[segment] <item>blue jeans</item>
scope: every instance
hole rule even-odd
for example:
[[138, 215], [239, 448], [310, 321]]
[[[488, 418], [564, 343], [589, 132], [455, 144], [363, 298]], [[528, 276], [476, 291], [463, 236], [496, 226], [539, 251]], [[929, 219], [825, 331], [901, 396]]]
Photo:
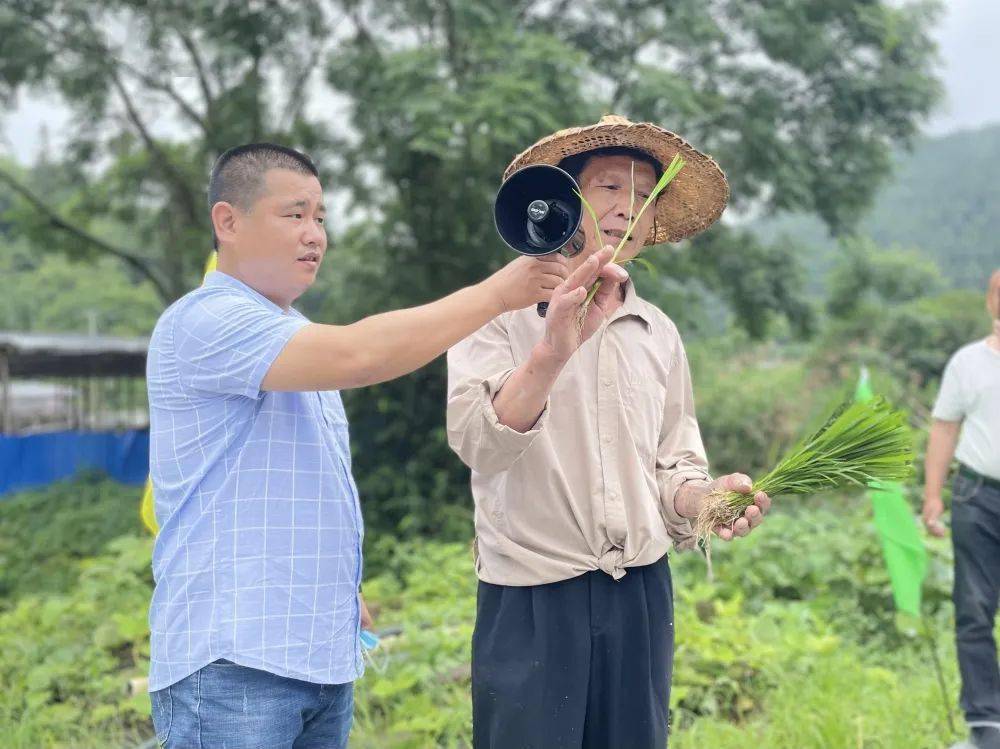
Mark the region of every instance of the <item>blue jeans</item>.
[[1000, 725], [1000, 670], [994, 633], [995, 619], [1000, 599], [1000, 489], [982, 479], [960, 472], [953, 483], [952, 502], [952, 537], [954, 550], [955, 572], [953, 595], [956, 619], [956, 644], [962, 684], [960, 704], [970, 725]]
[[212, 663], [169, 687], [151, 693], [152, 715], [157, 738], [163, 749], [346, 749], [353, 716], [353, 683], [322, 685], [284, 677], [221, 660]]

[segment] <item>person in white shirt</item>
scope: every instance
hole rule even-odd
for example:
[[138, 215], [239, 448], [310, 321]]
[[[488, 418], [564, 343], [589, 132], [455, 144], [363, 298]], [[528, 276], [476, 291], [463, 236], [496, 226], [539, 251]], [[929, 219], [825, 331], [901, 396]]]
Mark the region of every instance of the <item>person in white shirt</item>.
[[925, 464], [924, 524], [932, 535], [944, 537], [942, 489], [953, 457], [959, 466], [953, 481], [951, 522], [955, 567], [953, 598], [955, 609], [957, 653], [962, 684], [960, 703], [971, 731], [969, 743], [976, 749], [1000, 749], [1000, 675], [994, 629], [1000, 591], [1000, 268], [990, 278], [986, 302], [993, 321], [993, 334], [963, 347], [953, 355], [946, 366], [934, 408]]

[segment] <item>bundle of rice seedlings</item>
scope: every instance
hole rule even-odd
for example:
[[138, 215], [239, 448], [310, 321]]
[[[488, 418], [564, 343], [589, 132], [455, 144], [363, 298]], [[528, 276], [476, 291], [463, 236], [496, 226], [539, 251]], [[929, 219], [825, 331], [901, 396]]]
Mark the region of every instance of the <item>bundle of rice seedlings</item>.
[[881, 397], [865, 402], [845, 401], [831, 413], [819, 429], [792, 448], [774, 469], [754, 483], [750, 493], [716, 492], [709, 494], [695, 522], [695, 530], [702, 544], [706, 545], [714, 528], [719, 526], [730, 527], [753, 502], [756, 493], [762, 491], [771, 496], [809, 494], [852, 486], [870, 486], [877, 482], [906, 479], [911, 473], [914, 451], [905, 413], [894, 409]]

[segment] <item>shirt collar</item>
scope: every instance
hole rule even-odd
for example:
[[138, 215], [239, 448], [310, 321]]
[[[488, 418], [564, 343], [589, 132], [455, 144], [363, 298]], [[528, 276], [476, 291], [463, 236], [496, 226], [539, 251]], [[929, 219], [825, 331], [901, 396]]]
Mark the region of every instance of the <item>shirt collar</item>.
[[[245, 283], [238, 279], [221, 271], [215, 270], [206, 274], [202, 286], [220, 286], [233, 289], [271, 309], [279, 314], [286, 314], [285, 310]], [[290, 308], [287, 314], [299, 315], [294, 309]]]
[[634, 316], [642, 320], [645, 325], [647, 332], [651, 332], [652, 328], [652, 321], [648, 309], [636, 292], [632, 279], [630, 278], [625, 285], [625, 298], [622, 305], [611, 318], [611, 323], [620, 317], [629, 316]]

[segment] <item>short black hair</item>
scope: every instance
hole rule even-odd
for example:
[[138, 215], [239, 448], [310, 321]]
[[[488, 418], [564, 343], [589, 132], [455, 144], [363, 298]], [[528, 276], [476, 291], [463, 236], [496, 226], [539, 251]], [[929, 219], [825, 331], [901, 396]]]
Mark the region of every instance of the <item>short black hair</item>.
[[[227, 202], [248, 212], [263, 190], [266, 171], [273, 169], [286, 169], [303, 174], [319, 177], [317, 168], [308, 156], [294, 149], [271, 143], [264, 142], [241, 145], [228, 149], [216, 160], [211, 172], [208, 189], [208, 205], [210, 210], [217, 202]], [[213, 245], [218, 250], [218, 241], [213, 230]]]
[[594, 157], [609, 156], [628, 156], [634, 160], [648, 164], [654, 169], [656, 182], [662, 176], [664, 169], [660, 161], [647, 152], [639, 149], [623, 146], [611, 146], [591, 150], [565, 157], [557, 166], [571, 175], [574, 179], [578, 180], [588, 162]]

